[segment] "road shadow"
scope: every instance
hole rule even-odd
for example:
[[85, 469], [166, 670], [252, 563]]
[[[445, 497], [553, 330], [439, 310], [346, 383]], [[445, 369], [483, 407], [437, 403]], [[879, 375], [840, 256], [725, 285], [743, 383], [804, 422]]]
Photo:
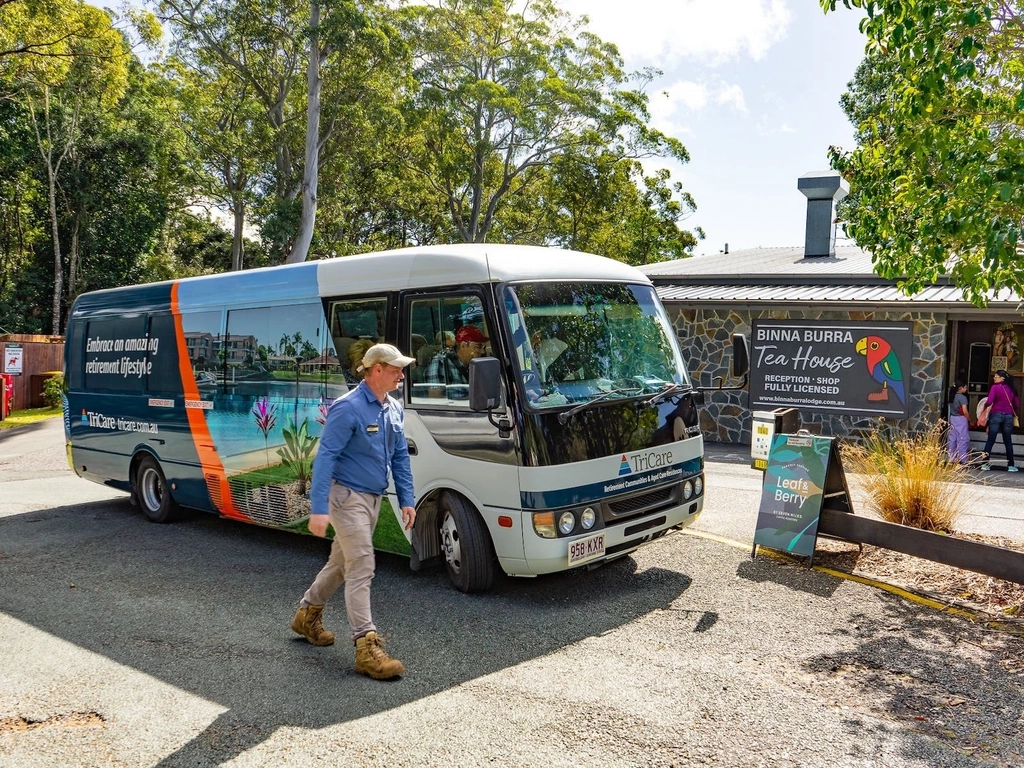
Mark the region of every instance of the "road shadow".
[[315, 649], [288, 629], [299, 598], [326, 559], [329, 542], [195, 513], [177, 524], [153, 525], [120, 500], [46, 509], [0, 519], [0, 610], [38, 629], [227, 708], [207, 729], [158, 764], [167, 767], [221, 764], [261, 743], [284, 725], [316, 730], [388, 710], [549, 653], [562, 647], [622, 626], [652, 611], [669, 608], [690, 585], [689, 577], [660, 567], [639, 571], [628, 557], [592, 571], [575, 571], [532, 580], [503, 579], [494, 593], [468, 596], [454, 590], [441, 570], [412, 574], [403, 558], [379, 554], [374, 585], [374, 617], [392, 653], [409, 669], [402, 680], [382, 683], [355, 674], [341, 593], [325, 610], [325, 624], [339, 635], [335, 646]]
[[842, 583], [841, 579], [834, 577], [822, 578], [821, 574], [808, 567], [808, 558], [803, 558], [801, 562], [782, 559], [766, 554], [764, 549], [759, 547], [756, 557], [743, 561], [736, 568], [736, 577], [756, 583], [772, 582], [781, 586], [821, 597], [832, 597]]
[[52, 423], [55, 418], [59, 421], [58, 417], [47, 418], [25, 424], [0, 429], [0, 444], [9, 440], [44, 430], [48, 427], [54, 428]]
[[[1024, 707], [1024, 640], [1007, 632], [994, 632], [979, 624], [951, 622], [940, 612], [925, 610], [894, 595], [881, 595], [888, 620], [854, 614], [847, 627], [835, 632], [856, 642], [844, 651], [817, 655], [804, 662], [808, 683], [820, 688], [819, 695], [841, 708], [849, 699], [871, 703], [872, 712], [917, 735], [900, 743], [901, 755], [908, 760], [922, 760], [926, 764], [950, 764], [951, 753], [961, 755], [963, 765], [1024, 766], [1024, 743], [1020, 738], [1020, 717]], [[864, 733], [864, 723], [856, 718], [845, 722], [849, 730], [865, 736], [865, 754], [871, 755], [871, 736]]]

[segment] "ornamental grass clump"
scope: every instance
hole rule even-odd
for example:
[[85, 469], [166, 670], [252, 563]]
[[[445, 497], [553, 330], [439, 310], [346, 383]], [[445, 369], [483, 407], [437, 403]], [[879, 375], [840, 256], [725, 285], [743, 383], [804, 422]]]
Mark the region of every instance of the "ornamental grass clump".
[[900, 434], [894, 429], [876, 430], [861, 443], [847, 443], [842, 446], [842, 456], [846, 470], [860, 475], [859, 481], [867, 495], [866, 506], [887, 521], [930, 531], [949, 532], [966, 505], [965, 491], [970, 472], [966, 466], [948, 461], [941, 422], [928, 431], [917, 435]]

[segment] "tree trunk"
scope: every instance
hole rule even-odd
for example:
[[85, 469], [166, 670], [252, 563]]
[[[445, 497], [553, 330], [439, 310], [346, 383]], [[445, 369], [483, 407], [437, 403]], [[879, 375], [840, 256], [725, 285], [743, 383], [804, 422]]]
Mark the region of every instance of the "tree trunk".
[[79, 259], [80, 259], [79, 248], [79, 236], [81, 213], [76, 213], [72, 220], [71, 244], [69, 254], [69, 271], [67, 289], [66, 293], [68, 301], [69, 308], [79, 293], [78, 284], [81, 279]]
[[240, 195], [236, 195], [232, 202], [233, 222], [234, 222], [231, 254], [232, 262], [231, 271], [240, 271], [243, 267], [244, 245], [244, 234], [245, 202]]
[[52, 168], [48, 163], [48, 193], [53, 243], [55, 271], [54, 276], [53, 307], [52, 306], [53, 315], [51, 333], [56, 336], [60, 334], [62, 313], [63, 275], [62, 260], [58, 227], [58, 220], [56, 202], [56, 179]]
[[298, 232], [293, 246], [286, 259], [286, 263], [299, 263], [307, 259], [313, 235], [317, 209], [320, 104], [322, 84], [320, 73], [320, 51], [318, 30], [320, 18], [320, 6], [318, 0], [311, 0], [310, 45], [307, 72], [307, 122], [303, 178], [301, 190], [302, 210]]

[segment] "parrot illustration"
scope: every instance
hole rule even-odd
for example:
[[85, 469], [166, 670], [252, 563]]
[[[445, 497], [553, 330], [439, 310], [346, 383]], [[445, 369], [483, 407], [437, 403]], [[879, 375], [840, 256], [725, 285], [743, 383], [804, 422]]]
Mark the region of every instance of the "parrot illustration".
[[881, 391], [869, 393], [867, 398], [869, 402], [887, 402], [889, 397], [889, 390], [893, 391], [901, 403], [905, 404], [905, 392], [903, 376], [897, 356], [887, 341], [877, 336], [866, 336], [856, 342], [856, 352], [866, 356], [866, 363], [871, 376], [882, 385]]

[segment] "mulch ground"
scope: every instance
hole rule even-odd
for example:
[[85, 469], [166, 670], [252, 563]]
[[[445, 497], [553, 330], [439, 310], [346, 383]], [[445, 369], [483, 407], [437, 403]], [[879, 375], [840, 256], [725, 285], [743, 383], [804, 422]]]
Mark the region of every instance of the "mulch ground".
[[[963, 607], [994, 621], [1007, 622], [1024, 630], [1024, 585], [991, 577], [882, 548], [866, 545], [861, 550], [858, 545], [827, 539], [818, 539], [814, 559], [814, 564], [853, 574], [876, 579], [926, 596], [949, 605]], [[1024, 552], [1024, 543], [1006, 538], [962, 533], [958, 537]]]

